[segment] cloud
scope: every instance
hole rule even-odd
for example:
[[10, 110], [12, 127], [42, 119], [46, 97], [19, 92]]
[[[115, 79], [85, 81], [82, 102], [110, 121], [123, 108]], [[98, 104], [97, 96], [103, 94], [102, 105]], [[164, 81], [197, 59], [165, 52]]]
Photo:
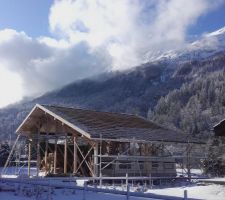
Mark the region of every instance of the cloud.
[[221, 0], [148, 0], [64, 0], [55, 0], [50, 10], [49, 17], [49, 29], [52, 36], [41, 36], [38, 38], [31, 38], [24, 32], [19, 32], [10, 29], [0, 30], [0, 64], [5, 68], [20, 76], [22, 81], [23, 95], [29, 96], [34, 95], [39, 95], [45, 92], [62, 86], [76, 80], [96, 75], [103, 72], [113, 70], [121, 70], [136, 66], [146, 61], [146, 57], [150, 57], [156, 53], [178, 48], [182, 47], [186, 42], [186, 33], [189, 27], [194, 24], [199, 17], [220, 5]]
[[68, 0], [64, 1], [56, 1], [51, 8], [49, 17], [50, 31], [71, 44], [81, 41], [86, 41], [92, 48], [103, 45], [112, 57], [112, 62], [113, 69], [123, 69], [135, 66], [146, 60], [146, 55], [156, 54], [155, 53], [182, 47], [185, 43], [186, 39], [186, 33], [189, 27], [194, 24], [199, 17], [207, 12], [216, 8], [223, 0], [218, 0], [214, 1], [210, 0], [136, 0], [117, 0], [113, 1], [97, 0]]
[[0, 62], [4, 64], [4, 67], [20, 76], [22, 80], [23, 95], [28, 96], [34, 96], [39, 95], [47, 91], [58, 88], [75, 80], [77, 80], [98, 74], [108, 69], [107, 66], [110, 66], [110, 58], [107, 53], [103, 51], [100, 47], [91, 50], [86, 42], [81, 42], [66, 48], [56, 48], [46, 44], [41, 40], [33, 39], [29, 37], [23, 32], [17, 32], [14, 30], [7, 29], [0, 31]]
[[1, 62], [0, 67], [0, 90], [1, 94], [0, 103], [0, 107], [2, 107], [20, 100], [22, 99], [22, 95], [21, 78], [16, 74], [4, 68], [4, 67]]

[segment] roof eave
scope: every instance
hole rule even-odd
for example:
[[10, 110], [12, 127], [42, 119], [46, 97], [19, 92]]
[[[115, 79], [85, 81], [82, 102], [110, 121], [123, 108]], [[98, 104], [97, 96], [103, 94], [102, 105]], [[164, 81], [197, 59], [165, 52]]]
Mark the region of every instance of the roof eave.
[[22, 133], [23, 132], [19, 130], [22, 128], [22, 127], [26, 122], [31, 115], [38, 106], [40, 104], [36, 104], [29, 113], [19, 126], [16, 130], [15, 132], [18, 134]]
[[43, 106], [39, 104], [36, 104], [27, 116], [20, 125], [17, 129], [16, 132], [18, 134], [19, 134], [23, 131], [20, 131], [22, 127], [26, 122], [28, 118], [29, 118], [36, 108], [38, 108], [52, 116], [56, 119], [60, 121], [68, 126], [78, 132], [82, 135], [85, 136], [85, 137], [90, 139], [91, 137], [91, 135], [85, 131], [76, 126], [70, 122], [66, 120], [60, 116], [49, 110]]

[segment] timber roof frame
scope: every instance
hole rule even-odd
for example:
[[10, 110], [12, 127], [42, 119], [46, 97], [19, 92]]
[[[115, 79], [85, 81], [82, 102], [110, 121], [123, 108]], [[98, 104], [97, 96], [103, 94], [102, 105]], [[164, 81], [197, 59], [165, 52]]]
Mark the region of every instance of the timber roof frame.
[[57, 115], [51, 111], [47, 109], [43, 106], [39, 104], [36, 104], [30, 112], [23, 121], [20, 125], [16, 130], [16, 133], [19, 133], [21, 128], [25, 123], [29, 117], [30, 117], [34, 110], [38, 108], [42, 110], [46, 113], [50, 114], [52, 116], [56, 119], [57, 119], [71, 128], [75, 130], [81, 134], [88, 138], [90, 138], [90, 134], [89, 134], [73, 124], [69, 122], [61, 117]]
[[165, 128], [145, 119], [145, 118], [130, 114], [118, 113], [105, 112], [90, 110], [68, 107], [45, 105], [36, 104], [30, 112], [17, 129], [16, 132], [18, 134], [22, 133], [22, 129], [23, 127], [36, 109], [40, 109], [46, 114], [48, 114], [69, 127], [79, 133], [86, 138], [97, 141], [103, 140], [107, 141], [128, 142], [132, 142], [132, 141], [144, 143], [155, 142], [182, 143], [187, 143], [206, 144], [201, 140], [200, 140], [182, 132], [174, 131]]

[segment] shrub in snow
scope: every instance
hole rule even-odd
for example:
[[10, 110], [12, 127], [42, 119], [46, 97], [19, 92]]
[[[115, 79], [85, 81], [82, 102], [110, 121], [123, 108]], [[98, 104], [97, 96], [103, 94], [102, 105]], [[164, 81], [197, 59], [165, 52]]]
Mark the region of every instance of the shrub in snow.
[[221, 138], [215, 138], [209, 141], [208, 145], [207, 154], [207, 158], [202, 161], [203, 165], [204, 173], [211, 176], [221, 176], [225, 175], [225, 138]]

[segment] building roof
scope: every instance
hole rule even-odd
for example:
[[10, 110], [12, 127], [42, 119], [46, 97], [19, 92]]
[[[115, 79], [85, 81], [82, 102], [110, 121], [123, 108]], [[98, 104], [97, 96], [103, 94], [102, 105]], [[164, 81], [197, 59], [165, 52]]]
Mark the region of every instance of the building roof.
[[215, 136], [225, 136], [225, 119], [224, 119], [221, 121], [212, 128], [214, 128]]
[[[47, 105], [38, 105], [37, 103], [36, 107], [51, 115], [53, 115], [64, 123], [80, 132], [81, 132], [91, 139], [98, 139], [101, 137], [104, 139], [119, 140], [123, 140], [125, 139], [130, 140], [134, 139], [140, 141], [155, 141], [174, 142], [185, 143], [189, 142], [194, 143], [203, 143], [199, 139], [193, 138], [189, 135], [182, 132], [175, 131], [164, 128], [150, 121], [138, 116], [129, 114], [115, 113], [98, 111], [67, 107]], [[23, 129], [23, 127], [26, 123], [26, 118], [17, 130], [17, 132], [21, 132]], [[32, 112], [28, 115], [32, 115]]]

